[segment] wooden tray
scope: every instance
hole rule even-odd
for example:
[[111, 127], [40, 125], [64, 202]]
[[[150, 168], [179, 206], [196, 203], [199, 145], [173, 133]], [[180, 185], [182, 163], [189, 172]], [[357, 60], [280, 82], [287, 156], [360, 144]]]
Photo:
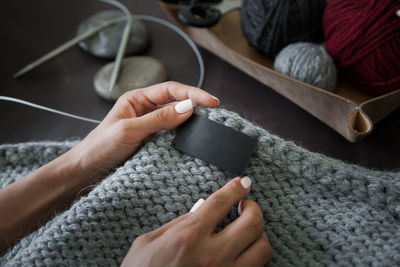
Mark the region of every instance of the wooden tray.
[[333, 92], [329, 92], [283, 75], [273, 70], [273, 59], [262, 55], [249, 45], [241, 30], [239, 9], [232, 11], [224, 15], [217, 24], [209, 28], [199, 28], [187, 26], [181, 23], [177, 16], [179, 5], [160, 3], [169, 17], [189, 35], [197, 44], [213, 53], [290, 100], [329, 126], [351, 142], [357, 142], [372, 132], [374, 124], [379, 121], [400, 106], [400, 90], [377, 97], [353, 88], [344, 81], [340, 81]]

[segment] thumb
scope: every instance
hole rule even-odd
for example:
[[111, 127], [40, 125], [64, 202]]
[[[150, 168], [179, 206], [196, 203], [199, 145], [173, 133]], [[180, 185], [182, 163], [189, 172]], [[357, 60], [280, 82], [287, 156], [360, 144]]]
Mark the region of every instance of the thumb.
[[191, 99], [187, 99], [176, 104], [166, 106], [155, 110], [140, 117], [134, 118], [136, 126], [144, 130], [149, 134], [157, 132], [161, 130], [167, 130], [175, 127], [181, 124], [191, 116], [193, 112], [193, 104]]

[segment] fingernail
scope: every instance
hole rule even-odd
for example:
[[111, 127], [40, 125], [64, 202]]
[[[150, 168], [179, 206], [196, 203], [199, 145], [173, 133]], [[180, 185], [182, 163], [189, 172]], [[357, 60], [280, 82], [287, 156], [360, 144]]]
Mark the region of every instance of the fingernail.
[[239, 217], [242, 213], [242, 205], [243, 199], [239, 202], [238, 207], [238, 211]]
[[220, 103], [220, 101], [217, 97], [213, 96], [212, 96], [214, 99], [218, 101], [218, 106]]
[[251, 179], [247, 176], [243, 177], [240, 181], [241, 185], [246, 189], [247, 189], [251, 186], [252, 182]]
[[178, 103], [175, 107], [175, 110], [179, 113], [185, 113], [192, 109], [193, 108], [193, 104], [191, 99], [187, 99], [187, 100], [182, 101]]
[[193, 206], [190, 211], [190, 212], [194, 212], [203, 204], [205, 200], [201, 198], [193, 205]]

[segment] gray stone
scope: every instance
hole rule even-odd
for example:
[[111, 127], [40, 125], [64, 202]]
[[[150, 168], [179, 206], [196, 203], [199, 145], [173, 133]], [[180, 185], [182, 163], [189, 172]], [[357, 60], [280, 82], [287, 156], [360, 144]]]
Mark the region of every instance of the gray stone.
[[[90, 53], [98, 57], [111, 59], [115, 57], [118, 51], [122, 34], [126, 24], [126, 22], [124, 21], [108, 27], [89, 38], [79, 43], [79, 46]], [[147, 29], [143, 23], [136, 19], [133, 19], [129, 39], [126, 48], [125, 55], [136, 54], [140, 53], [148, 47], [149, 39], [149, 35]], [[77, 33], [79, 35], [91, 29], [96, 27], [109, 20], [124, 16], [123, 12], [116, 10], [105, 10], [90, 17], [79, 25]]]
[[135, 89], [142, 88], [168, 80], [167, 79], [167, 71], [164, 65], [155, 58], [143, 56], [139, 56], [137, 57], [130, 57], [123, 60], [118, 78], [113, 90], [109, 91], [109, 81], [114, 67], [114, 63], [110, 63], [99, 70], [95, 76], [94, 83], [96, 92], [102, 97], [109, 100], [117, 100], [119, 96], [128, 91]]

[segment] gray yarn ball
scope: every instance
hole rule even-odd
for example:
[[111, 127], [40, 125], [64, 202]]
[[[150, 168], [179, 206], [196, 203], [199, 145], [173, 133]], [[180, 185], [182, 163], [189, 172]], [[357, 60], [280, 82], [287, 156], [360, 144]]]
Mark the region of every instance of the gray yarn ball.
[[276, 56], [283, 48], [289, 44], [297, 42], [322, 42], [324, 38], [322, 27], [322, 18], [324, 10], [326, 6], [326, 0], [245, 0], [240, 11], [242, 31], [244, 35], [251, 45], [264, 54], [271, 56]]
[[337, 77], [337, 71], [333, 60], [323, 45], [299, 42], [299, 43], [291, 44], [284, 48], [277, 56], [274, 63], [275, 70], [288, 76], [312, 85], [332, 92], [336, 85]]

